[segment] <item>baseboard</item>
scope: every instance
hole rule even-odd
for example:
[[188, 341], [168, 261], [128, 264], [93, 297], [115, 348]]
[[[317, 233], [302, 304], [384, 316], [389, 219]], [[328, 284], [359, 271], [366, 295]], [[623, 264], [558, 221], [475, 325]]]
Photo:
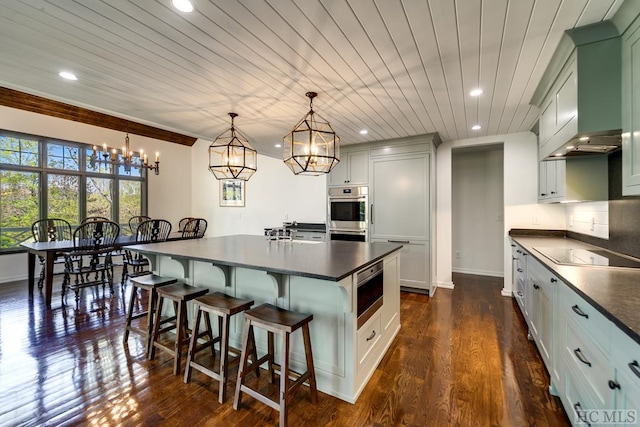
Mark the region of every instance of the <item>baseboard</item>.
[[[5, 283], [13, 282], [18, 281], [26, 280], [28, 279], [27, 275], [19, 275], [21, 276], [4, 277], [0, 278], [0, 284]], [[37, 275], [36, 277], [36, 282], [37, 280]]]
[[450, 282], [436, 282], [436, 284], [438, 288], [449, 289], [454, 289], [455, 287], [454, 283], [452, 281]]
[[513, 297], [513, 293], [512, 290], [510, 290], [503, 288], [501, 291], [501, 295], [507, 297]]
[[494, 277], [504, 277], [504, 273], [502, 272], [498, 272], [479, 270], [468, 269], [464, 269], [456, 268], [457, 269], [452, 269], [452, 272], [456, 273], [465, 274], [476, 275]]

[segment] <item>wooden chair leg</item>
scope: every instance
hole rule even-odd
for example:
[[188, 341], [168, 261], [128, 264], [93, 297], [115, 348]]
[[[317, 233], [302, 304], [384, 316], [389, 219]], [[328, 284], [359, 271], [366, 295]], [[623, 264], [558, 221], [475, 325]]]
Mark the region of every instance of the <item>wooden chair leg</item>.
[[123, 338], [123, 344], [127, 344], [128, 339], [129, 335], [129, 329], [131, 325], [133, 313], [134, 304], [136, 299], [136, 287], [132, 285], [132, 290], [126, 316], [125, 327]]
[[247, 364], [248, 355], [249, 337], [253, 335], [251, 322], [249, 319], [245, 319], [245, 326], [243, 330], [242, 346], [241, 357], [239, 364], [236, 386], [233, 407], [236, 411], [241, 403], [241, 390], [244, 380], [246, 374]]
[[148, 359], [153, 360], [155, 356], [156, 349], [154, 344], [158, 339], [158, 333], [160, 328], [161, 316], [164, 299], [165, 298], [159, 297], [156, 306], [154, 323], [153, 332], [151, 339], [151, 343], [150, 350], [148, 354]]
[[284, 332], [281, 336], [282, 341], [281, 352], [281, 356], [282, 360], [280, 368], [280, 397], [279, 402], [280, 410], [280, 426], [288, 426], [288, 412], [289, 390], [288, 386], [289, 366], [289, 342], [290, 334]]
[[181, 356], [182, 342], [184, 341], [186, 334], [185, 335], [186, 321], [186, 303], [183, 301], [176, 305], [178, 306], [178, 310], [176, 314], [177, 319], [176, 320], [176, 338], [174, 348], [175, 352], [174, 359], [174, 366], [173, 371], [174, 375], [179, 375], [181, 368]]
[[226, 396], [226, 390], [228, 375], [228, 347], [230, 315], [219, 316], [219, 326], [221, 320], [221, 335], [218, 336], [221, 338], [220, 345], [220, 369], [219, 374], [220, 378], [219, 391], [219, 403], [224, 403]]
[[274, 353], [275, 355], [274, 346], [274, 333], [269, 331], [268, 334], [268, 352], [269, 356], [268, 361], [268, 366], [269, 384], [273, 384], [275, 380], [275, 372], [273, 367], [274, 361]]
[[187, 357], [185, 369], [185, 373], [183, 383], [189, 383], [191, 379], [191, 362], [195, 355], [197, 344], [197, 339], [202, 312], [200, 306], [196, 304], [196, 313], [194, 321], [194, 324], [189, 344]]
[[[157, 292], [153, 289], [149, 289], [147, 313], [147, 334], [145, 346], [147, 355], [151, 349], [152, 343], [153, 328], [155, 323], [155, 313], [158, 296]], [[134, 285], [133, 287], [135, 290], [136, 288]]]
[[309, 383], [312, 403], [317, 404], [317, 389], [312, 351], [310, 335], [309, 328], [309, 324], [304, 324], [302, 330], [305, 350], [307, 369], [308, 374], [309, 372]]

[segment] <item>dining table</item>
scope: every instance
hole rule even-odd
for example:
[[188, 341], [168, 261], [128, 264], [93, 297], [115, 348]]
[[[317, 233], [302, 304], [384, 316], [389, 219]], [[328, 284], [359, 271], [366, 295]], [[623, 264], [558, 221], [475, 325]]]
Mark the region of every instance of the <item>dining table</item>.
[[[74, 240], [60, 240], [56, 241], [36, 242], [24, 242], [19, 244], [27, 250], [28, 262], [28, 290], [30, 299], [34, 296], [35, 279], [36, 256], [44, 257], [44, 265], [45, 273], [43, 287], [44, 300], [46, 309], [50, 309], [51, 305], [53, 289], [54, 263], [55, 259], [64, 253], [74, 250]], [[115, 250], [128, 246], [137, 244], [146, 243], [136, 240], [136, 236], [120, 236], [116, 239], [115, 246]], [[171, 232], [167, 240], [168, 241], [192, 239], [195, 237], [184, 238], [181, 232]]]

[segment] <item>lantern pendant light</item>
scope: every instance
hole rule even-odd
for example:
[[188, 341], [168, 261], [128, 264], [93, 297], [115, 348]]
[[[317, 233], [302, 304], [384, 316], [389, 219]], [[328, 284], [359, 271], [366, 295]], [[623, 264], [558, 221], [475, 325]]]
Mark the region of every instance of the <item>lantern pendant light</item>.
[[257, 152], [250, 144], [245, 136], [234, 127], [234, 118], [239, 115], [235, 113], [229, 113], [231, 120], [231, 127], [216, 137], [215, 141], [209, 146], [209, 169], [217, 180], [232, 179], [248, 181], [257, 170]]
[[313, 98], [317, 96], [317, 92], [307, 92], [306, 96], [310, 98], [310, 110], [283, 139], [284, 143], [283, 152], [283, 160], [295, 175], [317, 175], [329, 173], [334, 166], [339, 162], [339, 143], [340, 139], [333, 130], [328, 121], [313, 111]]

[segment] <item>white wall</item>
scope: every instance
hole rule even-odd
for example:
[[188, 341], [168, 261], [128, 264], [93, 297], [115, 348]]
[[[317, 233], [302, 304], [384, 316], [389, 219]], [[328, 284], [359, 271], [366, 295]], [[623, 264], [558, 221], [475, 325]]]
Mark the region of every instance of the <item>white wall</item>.
[[538, 170], [537, 137], [531, 132], [518, 133], [462, 140], [443, 143], [437, 150], [437, 178], [438, 186], [436, 218], [438, 222], [437, 249], [437, 285], [443, 287], [452, 287], [452, 239], [451, 226], [452, 222], [451, 211], [451, 149], [456, 148], [469, 147], [492, 144], [503, 144], [504, 154], [504, 230], [503, 238], [504, 282], [503, 294], [511, 294], [511, 256], [508, 230], [515, 228], [566, 229], [565, 208], [562, 204], [547, 205], [537, 204], [537, 180]]
[[503, 273], [503, 213], [504, 209], [503, 196], [503, 146], [491, 146], [486, 149], [457, 149], [453, 151], [452, 160], [452, 236], [453, 246], [452, 259], [454, 272], [502, 277]]
[[[150, 153], [160, 152], [160, 175], [156, 176], [152, 172], [148, 179], [148, 212], [150, 216], [169, 219], [176, 226], [179, 219], [191, 215], [191, 164], [190, 147], [130, 134], [130, 142], [132, 149], [137, 151], [141, 148]], [[109, 146], [120, 147], [124, 144], [125, 133], [21, 110], [0, 106], [0, 129], [27, 133], [40, 136], [99, 145], [105, 143]], [[0, 283], [26, 278], [26, 254], [21, 254], [0, 256]]]
[[205, 217], [209, 222], [208, 236], [239, 234], [262, 235], [265, 227], [281, 226], [284, 220], [303, 222], [326, 223], [326, 175], [318, 176], [295, 176], [281, 160], [258, 155], [257, 171], [246, 184], [246, 194], [245, 207], [219, 207], [219, 183], [208, 169], [208, 148], [212, 141], [198, 140], [192, 149], [191, 155], [192, 163], [192, 215]]

